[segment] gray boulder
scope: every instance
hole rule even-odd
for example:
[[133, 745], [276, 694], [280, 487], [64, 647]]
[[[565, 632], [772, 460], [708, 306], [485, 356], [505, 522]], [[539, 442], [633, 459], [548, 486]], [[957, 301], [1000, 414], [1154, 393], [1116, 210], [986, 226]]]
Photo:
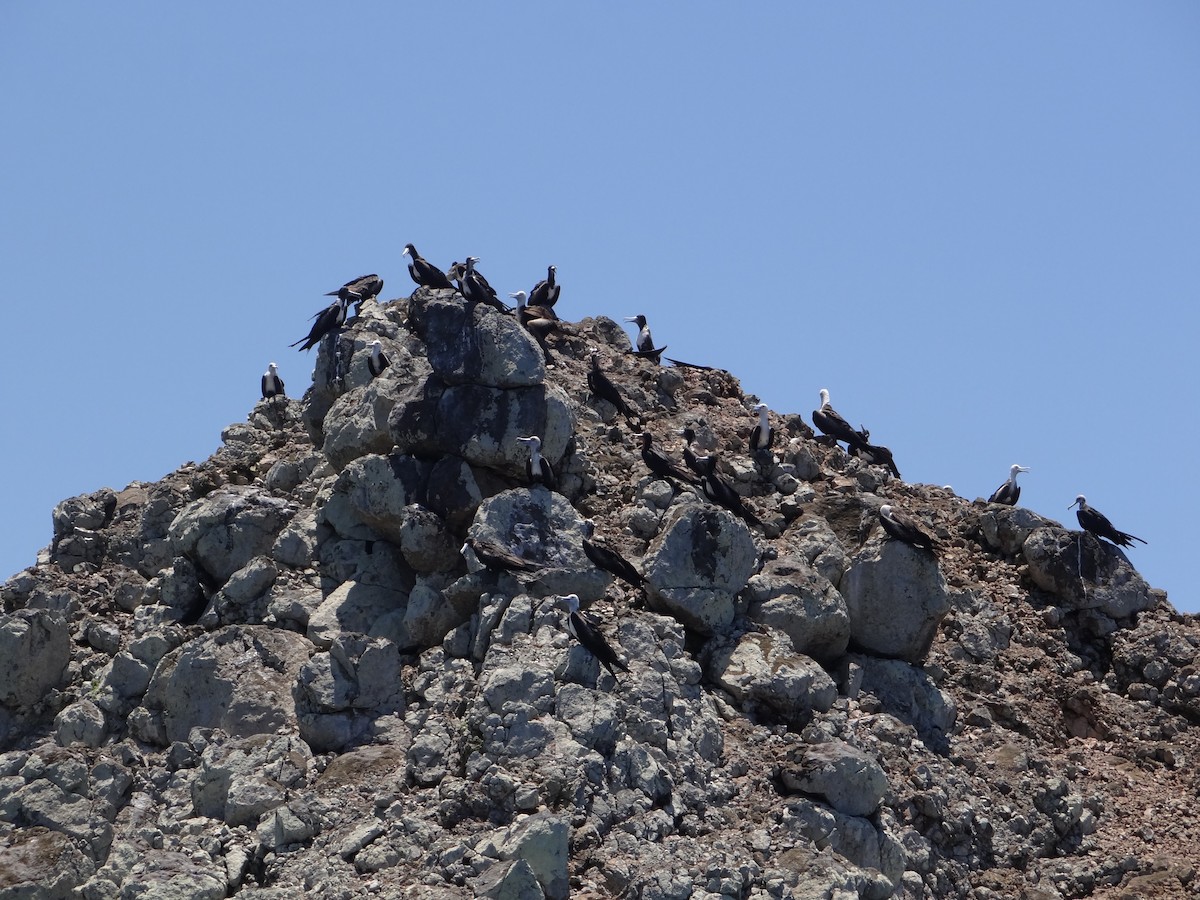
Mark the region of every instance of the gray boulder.
[[280, 533], [295, 513], [295, 506], [258, 488], [229, 486], [187, 506], [171, 523], [169, 534], [177, 553], [186, 556], [221, 585], [256, 556], [268, 554]]
[[293, 689], [299, 670], [307, 661], [314, 646], [301, 635], [260, 626], [229, 626], [186, 643], [162, 658], [145, 694], [142, 739], [162, 743], [186, 739], [193, 727], [219, 728], [234, 736], [270, 733], [282, 727], [297, 727]]
[[856, 667], [861, 679], [857, 681], [857, 689], [850, 692], [853, 696], [860, 690], [874, 695], [885, 711], [913, 727], [926, 745], [940, 752], [948, 746], [948, 737], [957, 717], [957, 708], [952, 698], [939, 689], [927, 673], [901, 660], [880, 658], [852, 653], [847, 659], [847, 664]]
[[359, 635], [343, 635], [333, 642], [328, 651], [316, 653], [301, 668], [297, 678], [296, 705], [301, 735], [318, 753], [340, 749], [367, 734], [377, 718], [403, 709], [404, 697], [401, 676], [401, 658], [398, 648], [391, 641]]
[[828, 711], [837, 697], [837, 688], [830, 676], [812, 659], [796, 652], [787, 636], [781, 632], [768, 629], [764, 633], [752, 632], [741, 635], [733, 644], [720, 647], [712, 652], [709, 670], [712, 678], [748, 710], [768, 713], [795, 727], [801, 727], [809, 722], [815, 713]]
[[221, 820], [230, 825], [255, 825], [266, 812], [284, 803], [289, 789], [303, 784], [312, 756], [310, 748], [298, 737], [262, 734], [235, 739], [217, 731], [206, 742], [202, 750], [197, 773], [190, 786], [193, 809], [196, 815]]
[[842, 579], [840, 591], [846, 602], [850, 620], [852, 642], [870, 652], [918, 663], [926, 657], [940, 622], [951, 607], [948, 588], [934, 555], [895, 540], [871, 541], [854, 558]]
[[333, 468], [340, 470], [353, 460], [367, 454], [386, 454], [391, 450], [393, 443], [388, 425], [388, 419], [395, 402], [395, 388], [390, 382], [381, 380], [343, 394], [335, 401], [325, 417], [323, 428], [324, 440], [322, 449]]
[[757, 562], [757, 550], [746, 524], [726, 510], [705, 504], [682, 504], [668, 510], [662, 531], [647, 550], [642, 563], [651, 607], [676, 617], [686, 626], [705, 634], [712, 634], [725, 628], [732, 622], [735, 612], [734, 598], [745, 586]]
[[60, 613], [28, 608], [9, 615], [0, 615], [0, 704], [16, 708], [30, 707], [44, 698], [48, 692], [60, 686], [66, 677], [71, 654], [71, 636], [66, 620]]
[[10, 832], [0, 843], [0, 896], [7, 900], [63, 900], [77, 895], [75, 890], [95, 872], [96, 864], [80, 850], [70, 835], [40, 826], [25, 826]]
[[547, 812], [520, 818], [512, 825], [477, 848], [481, 855], [504, 860], [524, 860], [537, 879], [547, 900], [565, 900], [569, 895], [568, 868], [570, 827], [566, 818]]
[[541, 567], [535, 577], [542, 594], [577, 593], [585, 603], [599, 598], [611, 580], [610, 576], [594, 567], [583, 552], [583, 518], [565, 497], [540, 486], [532, 489], [520, 488], [505, 491], [487, 499], [479, 507], [468, 533], [470, 537], [498, 544]]
[[781, 780], [788, 790], [821, 797], [837, 811], [850, 816], [871, 816], [878, 810], [888, 790], [887, 777], [877, 760], [861, 750], [841, 741], [832, 740], [821, 743], [807, 745], [789, 753], [789, 765], [781, 769]]
[[1023, 507], [1012, 507], [996, 504], [988, 504], [979, 516], [979, 524], [980, 534], [985, 545], [1006, 555], [1012, 556], [1018, 553], [1029, 536], [1038, 529], [1050, 527], [1061, 527], [1059, 523], [1041, 516]]
[[824, 661], [836, 659], [845, 652], [850, 636], [850, 623], [846, 603], [828, 579], [818, 573], [802, 558], [781, 558], [767, 563], [763, 570], [749, 579], [742, 596], [749, 602], [748, 616], [751, 620], [783, 632], [788, 635], [796, 651]]
[[468, 303], [458, 294], [417, 289], [409, 301], [409, 321], [426, 346], [427, 359], [435, 374], [448, 384], [472, 383], [500, 388], [519, 387], [541, 384], [545, 376], [543, 355], [537, 343], [513, 316], [508, 316], [487, 305]]
[[1157, 601], [1150, 587], [1130, 563], [1122, 550], [1086, 532], [1074, 532], [1052, 527], [1035, 530], [1024, 542], [1021, 551], [1028, 565], [1029, 576], [1036, 585], [1060, 601], [1060, 605], [1077, 610], [1096, 610], [1115, 619], [1122, 619], [1153, 607]]

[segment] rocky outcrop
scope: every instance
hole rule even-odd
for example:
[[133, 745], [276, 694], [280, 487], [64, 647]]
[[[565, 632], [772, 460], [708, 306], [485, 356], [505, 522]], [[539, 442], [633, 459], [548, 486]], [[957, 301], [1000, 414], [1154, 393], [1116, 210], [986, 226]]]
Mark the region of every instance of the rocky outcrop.
[[[448, 291], [418, 289], [407, 301], [367, 302], [337, 338], [321, 344], [305, 398], [262, 403], [223, 433], [219, 451], [156, 482], [72, 497], [54, 508], [54, 541], [39, 564], [0, 587], [0, 897], [263, 896], [769, 898], [939, 898], [1177, 896], [1192, 889], [1200, 831], [1188, 806], [1200, 718], [1199, 629], [1144, 583], [1121, 551], [1022, 509], [965, 501], [946, 489], [910, 484], [816, 439], [798, 415], [774, 417], [779, 440], [769, 453], [748, 452], [753, 402], [726, 371], [663, 367], [627, 354], [628, 336], [609, 318], [560, 323], [546, 354], [513, 317]], [[675, 431], [687, 424], [761, 523], [753, 528], [690, 485], [649, 474], [638, 453], [643, 426], [676, 458]], [[880, 537], [876, 510], [886, 501], [916, 512], [941, 545], [937, 556]], [[562, 596], [571, 592], [628, 670], [612, 674], [569, 633]], [[646, 577], [639, 588], [595, 567], [582, 550], [586, 521]], [[560, 478], [557, 491], [528, 483], [520, 437], [537, 433]], [[591, 347], [633, 409], [627, 418], [588, 392]], [[459, 550], [468, 537], [500, 546], [530, 564], [519, 572]], [[379, 377], [366, 368], [367, 346], [380, 339], [393, 364]]]

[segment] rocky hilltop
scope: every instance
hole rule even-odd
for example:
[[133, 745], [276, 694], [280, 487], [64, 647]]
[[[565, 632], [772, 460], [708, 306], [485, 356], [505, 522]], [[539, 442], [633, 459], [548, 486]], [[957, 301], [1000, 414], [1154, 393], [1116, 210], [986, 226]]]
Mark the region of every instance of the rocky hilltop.
[[[414, 897], [419, 898], [1037, 898], [1197, 896], [1200, 628], [1147, 585], [1118, 548], [1030, 512], [911, 483], [817, 438], [800, 415], [772, 416], [774, 447], [752, 453], [753, 402], [726, 371], [661, 366], [630, 354], [627, 333], [605, 317], [560, 325], [543, 348], [509, 315], [446, 290], [417, 289], [409, 299], [365, 303], [340, 333], [320, 344], [312, 385], [302, 398], [265, 400], [224, 433], [220, 450], [157, 481], [67, 499], [53, 510], [54, 543], [0, 591], [0, 898]], [[644, 429], [676, 460], [684, 425], [744, 505], [714, 505], [690, 482], [650, 474], [640, 455]], [[611, 674], [567, 632], [566, 594], [575, 594], [630, 671]], [[940, 545], [936, 554], [885, 538], [877, 514], [884, 502], [913, 516]], [[589, 532], [633, 563], [646, 580], [637, 588], [593, 566], [582, 547]], [[528, 482], [522, 436], [537, 435], [558, 476], [555, 491]], [[588, 391], [592, 350], [629, 405], [628, 416]], [[528, 563], [515, 571], [462, 547], [468, 537], [497, 544]], [[392, 364], [375, 378], [367, 364], [376, 339]]]

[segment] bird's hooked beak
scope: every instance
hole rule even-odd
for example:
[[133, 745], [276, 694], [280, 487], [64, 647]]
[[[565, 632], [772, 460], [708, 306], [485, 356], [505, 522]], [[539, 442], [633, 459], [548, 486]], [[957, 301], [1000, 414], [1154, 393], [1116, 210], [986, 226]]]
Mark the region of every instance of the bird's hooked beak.
[[628, 322], [635, 322], [637, 321], [637, 317], [624, 317], [624, 320]]

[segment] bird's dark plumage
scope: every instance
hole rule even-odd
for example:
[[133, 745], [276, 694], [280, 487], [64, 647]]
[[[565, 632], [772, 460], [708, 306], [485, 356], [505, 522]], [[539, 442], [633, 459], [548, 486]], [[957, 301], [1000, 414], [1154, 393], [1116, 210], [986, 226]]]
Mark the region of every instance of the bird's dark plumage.
[[698, 484], [698, 480], [693, 474], [682, 467], [653, 446], [653, 437], [648, 431], [642, 434], [642, 445], [641, 454], [644, 462], [651, 472], [661, 477], [671, 477], [693, 485]]
[[716, 456], [697, 456], [691, 446], [696, 437], [694, 429], [688, 426], [679, 431], [684, 438], [683, 459], [689, 469], [701, 477], [712, 474], [715, 470], [717, 460]]
[[373, 377], [378, 377], [384, 370], [390, 366], [390, 361], [386, 355], [382, 352], [382, 346], [380, 341], [374, 340], [370, 346], [371, 352], [368, 358], [368, 367]]
[[1014, 464], [1010, 468], [1010, 476], [1002, 485], [995, 490], [989, 498], [988, 502], [1012, 506], [1016, 504], [1020, 495], [1020, 487], [1017, 483], [1017, 474], [1021, 472], [1029, 472], [1028, 468]]
[[289, 345], [293, 347], [302, 344], [300, 351], [307, 351], [317, 344], [328, 334], [341, 327], [345, 323], [348, 303], [355, 298], [351, 296], [347, 299], [339, 299], [315, 316], [316, 320], [307, 336]]
[[413, 281], [418, 285], [432, 288], [453, 289], [454, 285], [446, 274], [420, 256], [412, 243], [405, 244], [404, 253], [412, 258], [408, 266], [408, 270]]
[[285, 397], [285, 387], [283, 379], [277, 374], [277, 364], [273, 362], [269, 364], [268, 372], [264, 373], [261, 380], [262, 394], [263, 399], [272, 399], [277, 396]]
[[547, 308], [553, 308], [559, 297], [561, 286], [556, 283], [556, 269], [555, 265], [549, 265], [547, 278], [540, 281], [535, 285], [529, 295], [529, 302], [531, 306], [543, 306]]
[[586, 556], [599, 568], [621, 579], [635, 588], [640, 588], [645, 580], [642, 574], [617, 551], [593, 537], [593, 527], [591, 522], [587, 521], [584, 538], [582, 544]]
[[594, 349], [591, 352], [591, 369], [588, 374], [587, 379], [589, 389], [594, 397], [605, 400], [611, 404], [624, 416], [627, 421], [634, 415], [615, 385], [600, 368], [599, 351]]
[[879, 518], [882, 526], [889, 536], [918, 548], [936, 551], [937, 545], [935, 539], [922, 530], [912, 518], [906, 514], [893, 509], [890, 505], [886, 504], [879, 509]]
[[1084, 495], [1078, 495], [1072, 507], [1078, 505], [1077, 516], [1079, 524], [1082, 529], [1122, 547], [1132, 547], [1132, 542], [1136, 541], [1146, 544], [1145, 540], [1130, 534], [1121, 531], [1115, 528], [1107, 517], [1088, 506]]
[[541, 439], [535, 435], [527, 437], [517, 437], [518, 442], [528, 445], [529, 451], [529, 457], [526, 462], [526, 472], [530, 484], [541, 484], [551, 490], [557, 489], [557, 479], [551, 464], [541, 453]]
[[633, 355], [651, 359], [657, 363], [661, 361], [661, 356], [666, 346], [656, 348], [645, 316], [641, 314], [634, 317], [626, 317], [626, 321], [633, 322], [638, 326], [639, 332], [634, 342], [635, 349]]
[[517, 555], [507, 548], [492, 542], [469, 537], [465, 541], [463, 549], [470, 548], [481, 563], [489, 568], [517, 572], [530, 572], [539, 569], [538, 565]]
[[569, 633], [603, 665], [613, 677], [617, 678], [616, 668], [627, 673], [631, 670], [620, 659], [604, 637], [596, 620], [579, 609], [579, 597], [572, 593], [562, 598], [568, 608], [568, 621], [567, 625]]
[[510, 308], [499, 300], [496, 292], [479, 271], [474, 268], [479, 259], [475, 257], [467, 257], [466, 262], [462, 268], [458, 270], [458, 287], [464, 298], [470, 302], [485, 303], [494, 307], [503, 312], [511, 312]]
[[718, 476], [715, 472], [715, 459], [714, 470], [703, 476], [701, 480], [701, 488], [704, 494], [711, 502], [724, 508], [737, 515], [753, 527], [761, 527], [761, 521], [745, 505], [743, 499], [734, 488]]
[[335, 296], [340, 300], [348, 303], [352, 301], [360, 305], [365, 301], [379, 295], [383, 286], [383, 281], [377, 274], [369, 274], [353, 279], [338, 289], [327, 293], [326, 296]]
[[859, 444], [850, 446], [849, 451], [850, 455], [857, 456], [869, 464], [885, 466], [897, 478], [901, 477], [890, 449], [881, 445], [874, 445], [869, 442], [870, 432], [865, 428], [860, 428], [858, 432], [861, 439]]
[[766, 404], [760, 403], [754, 407], [759, 416], [759, 422], [752, 431], [750, 439], [750, 450], [755, 451], [769, 449], [773, 444], [775, 436], [774, 429], [770, 426], [768, 418], [769, 410]]
[[861, 435], [852, 428], [848, 423], [830, 404], [828, 390], [822, 389], [820, 393], [822, 402], [821, 407], [813, 413], [813, 423], [822, 433], [834, 439], [846, 442], [851, 448], [862, 447], [863, 443]]

